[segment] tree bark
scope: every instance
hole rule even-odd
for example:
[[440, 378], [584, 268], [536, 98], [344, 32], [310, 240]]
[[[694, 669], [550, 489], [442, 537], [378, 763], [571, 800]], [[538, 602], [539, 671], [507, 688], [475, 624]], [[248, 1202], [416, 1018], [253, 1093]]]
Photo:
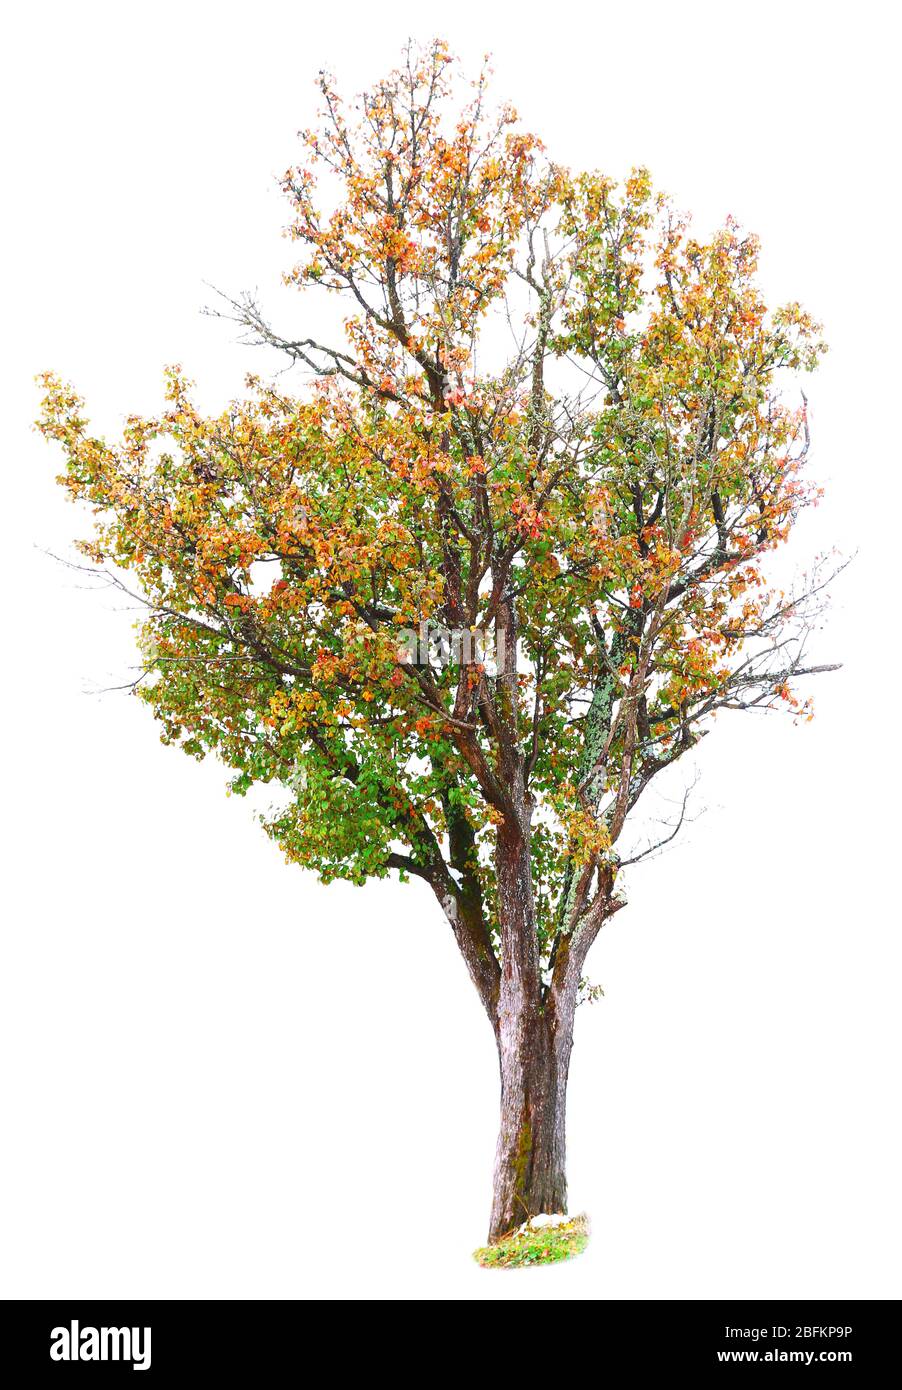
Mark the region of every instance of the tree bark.
[[[538, 1212], [567, 1213], [565, 1121], [568, 1077], [579, 983], [586, 956], [604, 921], [623, 905], [612, 897], [613, 878], [610, 874], [592, 907], [577, 924], [572, 934], [559, 939], [550, 985], [534, 991], [532, 962], [513, 953], [503, 963], [496, 1032], [501, 1072], [501, 1122], [496, 1154], [489, 1243], [495, 1242]], [[503, 832], [498, 841], [508, 869], [517, 859], [516, 845], [505, 845]], [[504, 913], [506, 893], [498, 895]]]
[[497, 768], [508, 798], [495, 839], [498, 920], [500, 931], [500, 968], [495, 1024], [501, 1076], [501, 1120], [496, 1155], [489, 1239], [491, 1244], [538, 1212], [563, 1213], [566, 1209], [565, 1138], [566, 1093], [579, 969], [556, 972], [548, 988], [543, 985], [532, 876], [531, 847], [532, 796], [528, 793], [525, 765], [517, 730], [518, 686], [516, 664], [517, 625], [513, 596], [506, 592], [499, 601], [495, 625], [504, 664], [496, 687], [501, 723]]
[[557, 1028], [554, 1010], [543, 1009], [521, 1018], [519, 1027], [506, 1034], [499, 1028], [498, 1042], [501, 1077], [501, 1120], [496, 1154], [489, 1242], [494, 1242], [539, 1212], [564, 1213], [567, 1205], [565, 1133], [566, 1092], [572, 1036], [572, 1016], [563, 1030]]

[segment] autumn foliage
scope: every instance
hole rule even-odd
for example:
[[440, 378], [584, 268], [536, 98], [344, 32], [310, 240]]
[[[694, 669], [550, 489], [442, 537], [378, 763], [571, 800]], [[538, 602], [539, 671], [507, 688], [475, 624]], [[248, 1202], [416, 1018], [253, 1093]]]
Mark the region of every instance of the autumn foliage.
[[[704, 240], [638, 168], [622, 181], [558, 165], [509, 109], [489, 106], [485, 74], [464, 92], [446, 47], [434, 44], [349, 107], [322, 76], [322, 118], [283, 180], [297, 260], [286, 276], [304, 295], [328, 295], [338, 330], [327, 344], [305, 334], [283, 337], [249, 296], [226, 306], [250, 336], [290, 355], [307, 383], [299, 395], [251, 378], [247, 396], [210, 418], [199, 413], [181, 371], [167, 372], [164, 406], [154, 419], [129, 418], [118, 442], [96, 438], [72, 389], [47, 375], [41, 429], [65, 451], [64, 485], [95, 517], [82, 551], [144, 602], [138, 692], [160, 722], [163, 738], [199, 758], [214, 751], [231, 770], [234, 791], [273, 784], [270, 832], [290, 858], [330, 879], [414, 874], [426, 880], [443, 906], [498, 1036], [517, 1008], [564, 1011], [598, 927], [619, 907], [631, 812], [652, 780], [693, 747], [722, 709], [805, 709], [797, 690], [812, 613], [810, 593], [783, 594], [767, 582], [765, 562], [815, 495], [802, 473], [809, 440], [804, 398], [792, 383], [823, 351], [816, 323], [795, 303], [769, 310], [757, 281], [758, 242], [731, 221]], [[504, 662], [414, 663], [399, 653], [399, 633], [425, 624], [506, 636]], [[524, 915], [504, 893], [525, 862], [532, 904]], [[505, 982], [516, 959], [520, 997]]]

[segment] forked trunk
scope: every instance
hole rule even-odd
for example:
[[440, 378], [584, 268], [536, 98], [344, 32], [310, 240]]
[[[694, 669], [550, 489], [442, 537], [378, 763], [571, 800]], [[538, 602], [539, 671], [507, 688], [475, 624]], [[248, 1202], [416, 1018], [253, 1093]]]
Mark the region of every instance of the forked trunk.
[[498, 1041], [501, 1075], [501, 1121], [495, 1161], [493, 1200], [489, 1239], [492, 1243], [539, 1212], [558, 1213], [566, 1212], [565, 1123], [567, 1077], [572, 1036], [572, 1019], [565, 1033], [556, 1029], [552, 1010], [520, 1016], [516, 1027], [499, 1031]]
[[517, 733], [516, 619], [512, 595], [506, 594], [499, 605], [495, 627], [504, 640], [504, 669], [496, 687], [506, 734], [499, 748], [499, 772], [510, 799], [498, 829], [495, 846], [501, 966], [497, 1003], [493, 1016], [501, 1070], [501, 1123], [496, 1155], [489, 1241], [494, 1242], [538, 1212], [561, 1213], [566, 1210], [565, 1144], [566, 1085], [572, 1039], [575, 986], [568, 971], [563, 992], [556, 980], [548, 991], [543, 986], [532, 877], [531, 846], [532, 797], [527, 792], [524, 762]]

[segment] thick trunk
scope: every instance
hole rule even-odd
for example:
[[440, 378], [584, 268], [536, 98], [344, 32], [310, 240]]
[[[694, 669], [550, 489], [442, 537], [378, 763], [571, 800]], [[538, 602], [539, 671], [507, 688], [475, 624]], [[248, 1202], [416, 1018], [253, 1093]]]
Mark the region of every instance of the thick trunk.
[[573, 1022], [565, 1032], [556, 1029], [553, 1010], [521, 1016], [518, 1027], [498, 1037], [501, 1078], [501, 1121], [495, 1161], [493, 1201], [489, 1238], [492, 1243], [538, 1212], [560, 1213], [566, 1211], [565, 1130], [566, 1091]]
[[501, 1119], [494, 1174], [494, 1189], [489, 1241], [494, 1242], [538, 1212], [566, 1212], [565, 1139], [565, 1104], [578, 971], [558, 972], [547, 991], [543, 986], [532, 877], [531, 820], [533, 805], [517, 728], [518, 686], [516, 663], [517, 627], [513, 596], [504, 594], [496, 618], [497, 636], [503, 639], [503, 667], [496, 689], [502, 732], [499, 743], [498, 772], [507, 797], [495, 844], [501, 967], [494, 1022], [501, 1070]]

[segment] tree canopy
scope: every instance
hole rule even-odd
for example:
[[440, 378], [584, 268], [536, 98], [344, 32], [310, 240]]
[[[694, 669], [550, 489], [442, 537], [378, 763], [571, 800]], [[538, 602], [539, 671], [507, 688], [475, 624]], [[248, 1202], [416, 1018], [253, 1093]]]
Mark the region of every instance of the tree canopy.
[[[802, 476], [809, 435], [804, 398], [790, 382], [823, 352], [818, 326], [796, 303], [768, 310], [757, 280], [758, 242], [731, 221], [704, 240], [639, 168], [619, 182], [597, 172], [573, 173], [552, 159], [509, 107], [492, 108], [483, 72], [464, 94], [446, 46], [436, 42], [349, 106], [322, 74], [322, 118], [283, 181], [298, 259], [286, 278], [307, 296], [326, 295], [337, 311], [334, 340], [278, 333], [254, 297], [231, 299], [222, 311], [298, 365], [307, 383], [298, 394], [250, 377], [246, 395], [213, 417], [200, 414], [181, 370], [167, 372], [164, 406], [154, 418], [130, 417], [116, 443], [93, 435], [76, 392], [48, 374], [40, 429], [65, 448], [64, 486], [95, 515], [83, 552], [145, 605], [137, 692], [161, 723], [163, 738], [198, 759], [213, 751], [230, 769], [235, 792], [264, 782], [284, 789], [266, 828], [290, 858], [329, 879], [416, 875], [427, 881], [444, 907], [490, 1017], [497, 1004], [505, 932], [499, 900], [498, 839], [529, 810], [533, 954], [546, 989], [565, 956], [561, 944], [615, 910], [627, 821], [651, 780], [694, 747], [722, 709], [807, 710], [797, 691], [821, 580], [797, 594], [774, 589], [762, 568], [817, 493]], [[465, 646], [449, 660], [428, 641], [433, 632], [486, 635], [493, 650]]]

